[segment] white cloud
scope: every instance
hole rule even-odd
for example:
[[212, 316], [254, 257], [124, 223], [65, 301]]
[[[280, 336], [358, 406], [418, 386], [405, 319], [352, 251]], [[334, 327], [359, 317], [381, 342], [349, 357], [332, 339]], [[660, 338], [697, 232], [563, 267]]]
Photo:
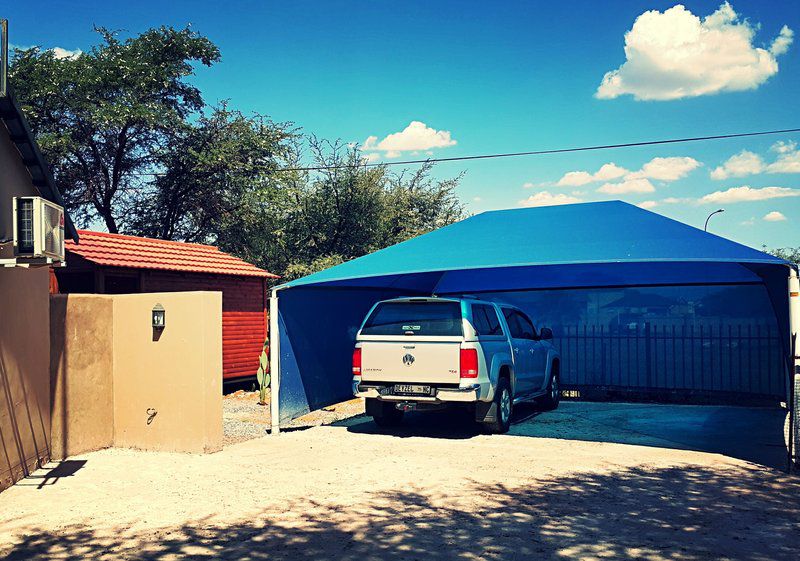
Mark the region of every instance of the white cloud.
[[519, 202], [519, 205], [529, 207], [551, 206], [578, 203], [582, 201], [579, 198], [562, 193], [551, 194], [549, 191], [541, 191]]
[[580, 186], [585, 185], [594, 181], [593, 175], [585, 171], [575, 171], [571, 172], [568, 172], [558, 181], [556, 185], [561, 186]]
[[378, 162], [381, 158], [380, 159], [380, 154], [376, 153], [370, 153], [366, 154], [362, 154], [362, 160], [369, 164]]
[[642, 208], [649, 209], [666, 204], [688, 204], [694, 201], [690, 198], [686, 198], [668, 197], [657, 201], [655, 200], [648, 200], [638, 204]]
[[[555, 185], [562, 186], [581, 186], [601, 181], [606, 182], [598, 191], [606, 193], [644, 192], [650, 192], [654, 189], [649, 179], [669, 182], [683, 178], [702, 164], [693, 158], [687, 157], [656, 157], [646, 163], [638, 171], [631, 171], [612, 162], [604, 164], [597, 172], [591, 173], [584, 171], [573, 171], [565, 174]], [[623, 181], [616, 183], [611, 181], [621, 179]]]
[[586, 171], [576, 171], [568, 172], [555, 184], [558, 186], [582, 186], [593, 182], [606, 181], [616, 179], [630, 173], [629, 170], [619, 166], [612, 162], [602, 165], [597, 172], [593, 174]]
[[753, 41], [758, 25], [740, 19], [729, 3], [725, 1], [716, 12], [702, 19], [680, 4], [661, 12], [657, 10], [647, 11], [638, 16], [632, 27], [625, 35], [625, 62], [618, 68], [605, 74], [595, 96], [601, 99], [610, 99], [629, 94], [638, 100], [669, 100], [734, 91], [754, 89], [778, 72], [777, 56], [785, 54], [793, 40], [793, 31], [785, 26], [767, 49], [754, 46]]
[[720, 166], [711, 171], [710, 178], [717, 180], [723, 180], [732, 177], [740, 177], [760, 173], [764, 170], [764, 163], [762, 158], [758, 155], [744, 149], [743, 151], [731, 157]]
[[[83, 51], [79, 49], [71, 50], [59, 47], [55, 47], [51, 49], [45, 49], [53, 52], [54, 58], [59, 59], [74, 59], [83, 54]], [[9, 43], [9, 51], [18, 50], [24, 51], [35, 48], [37, 46], [29, 45], [21, 45]]]
[[595, 181], [608, 181], [622, 177], [629, 173], [629, 170], [619, 166], [612, 162], [601, 165], [599, 170], [595, 173], [593, 177]]
[[479, 196], [475, 196], [474, 198], [473, 196], [473, 201], [476, 202], [481, 202], [482, 200], [483, 199]]
[[779, 141], [769, 149], [777, 154], [777, 159], [771, 163], [766, 163], [761, 156], [750, 151], [745, 150], [731, 157], [721, 165], [712, 170], [710, 177], [716, 180], [722, 180], [732, 177], [742, 177], [762, 173], [800, 173], [800, 150], [798, 150], [796, 142], [790, 141]]
[[706, 195], [699, 199], [698, 203], [730, 203], [754, 201], [765, 200], [777, 198], [800, 196], [800, 189], [789, 188], [785, 187], [774, 187], [752, 188], [749, 186], [741, 186], [728, 189], [724, 191], [717, 191]]
[[792, 152], [796, 151], [797, 144], [793, 141], [779, 141], [772, 145], [773, 146], [769, 149], [779, 154], [783, 154]]
[[768, 165], [766, 169], [767, 173], [800, 173], [800, 150], [798, 150], [796, 142], [791, 141], [787, 142], [779, 141], [772, 146], [771, 150], [777, 153], [778, 157], [776, 161]]
[[[564, 174], [556, 183], [559, 187], [576, 187], [602, 181], [607, 182], [598, 189], [599, 192], [616, 194], [623, 193], [649, 193], [655, 190], [649, 179], [654, 179], [660, 181], [676, 181], [685, 177], [693, 170], [703, 165], [693, 158], [685, 157], [654, 158], [645, 164], [638, 171], [631, 171], [611, 162], [604, 164], [594, 174], [587, 171], [571, 171]], [[621, 182], [614, 183], [611, 181], [621, 178]]]
[[655, 188], [647, 178], [641, 177], [626, 179], [620, 183], [606, 183], [597, 189], [598, 192], [609, 194], [642, 193], [654, 192]]
[[751, 217], [750, 219], [740, 222], [740, 225], [743, 226], [753, 226], [755, 223], [755, 217]]
[[773, 42], [770, 48], [770, 53], [774, 56], [778, 56], [787, 52], [789, 47], [793, 41], [794, 33], [788, 26], [784, 25], [781, 30], [778, 37]]
[[395, 158], [400, 156], [405, 152], [428, 151], [435, 148], [442, 148], [456, 145], [456, 140], [452, 139], [450, 131], [436, 130], [419, 121], [413, 121], [402, 131], [387, 135], [384, 139], [379, 141], [377, 136], [372, 135], [367, 138], [361, 146], [361, 150], [365, 152], [383, 151], [386, 158]]
[[777, 211], [771, 211], [764, 216], [763, 220], [772, 222], [785, 221], [788, 219], [781, 212]]
[[690, 157], [669, 157], [665, 158], [657, 157], [644, 164], [640, 172], [642, 177], [663, 181], [675, 181], [684, 177], [701, 165], [698, 161]]
[[54, 47], [56, 48], [51, 49], [56, 59], [74, 59], [79, 57], [82, 53], [81, 49], [70, 50], [59, 47]]

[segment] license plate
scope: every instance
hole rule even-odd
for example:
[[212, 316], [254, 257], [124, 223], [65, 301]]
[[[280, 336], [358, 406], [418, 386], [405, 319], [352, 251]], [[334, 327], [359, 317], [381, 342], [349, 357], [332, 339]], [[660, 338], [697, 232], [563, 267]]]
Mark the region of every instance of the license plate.
[[429, 396], [431, 393], [431, 386], [427, 385], [396, 384], [394, 386], [394, 393], [401, 395], [422, 395]]

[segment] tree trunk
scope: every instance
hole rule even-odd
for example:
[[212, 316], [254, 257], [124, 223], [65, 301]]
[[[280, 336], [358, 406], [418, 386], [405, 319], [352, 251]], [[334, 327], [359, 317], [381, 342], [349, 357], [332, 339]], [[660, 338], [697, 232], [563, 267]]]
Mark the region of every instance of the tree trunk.
[[100, 212], [109, 233], [119, 233], [118, 228], [116, 222], [111, 213], [111, 208], [107, 208]]

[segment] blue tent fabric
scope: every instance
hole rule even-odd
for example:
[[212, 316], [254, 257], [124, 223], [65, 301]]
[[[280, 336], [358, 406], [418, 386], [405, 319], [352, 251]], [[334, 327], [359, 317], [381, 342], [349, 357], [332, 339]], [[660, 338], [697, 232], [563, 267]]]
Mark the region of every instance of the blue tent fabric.
[[304, 286], [351, 279], [430, 272], [518, 266], [637, 262], [718, 262], [784, 264], [783, 260], [748, 247], [621, 201], [604, 202], [504, 210], [481, 213], [459, 222], [351, 261], [288, 283], [284, 286]]
[[281, 376], [280, 408], [282, 421], [350, 397], [350, 359], [355, 333], [366, 312], [378, 300], [397, 296], [425, 294], [453, 294], [537, 290], [715, 284], [764, 285], [769, 294], [778, 327], [788, 342], [788, 295], [786, 289], [789, 263], [776, 257], [620, 201], [605, 202], [485, 212], [418, 237], [277, 287], [279, 296]]

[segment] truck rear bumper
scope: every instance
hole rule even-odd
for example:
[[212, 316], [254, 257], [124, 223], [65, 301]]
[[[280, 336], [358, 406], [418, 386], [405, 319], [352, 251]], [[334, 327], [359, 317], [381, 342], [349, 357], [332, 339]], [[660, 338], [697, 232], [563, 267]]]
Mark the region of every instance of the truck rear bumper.
[[378, 399], [383, 401], [400, 402], [461, 403], [467, 403], [480, 401], [482, 397], [488, 394], [488, 388], [483, 388], [484, 384], [475, 384], [463, 387], [433, 388], [433, 396], [425, 396], [393, 395], [384, 391], [388, 386], [372, 386], [368, 384], [353, 382], [353, 392], [355, 397], [370, 398]]

